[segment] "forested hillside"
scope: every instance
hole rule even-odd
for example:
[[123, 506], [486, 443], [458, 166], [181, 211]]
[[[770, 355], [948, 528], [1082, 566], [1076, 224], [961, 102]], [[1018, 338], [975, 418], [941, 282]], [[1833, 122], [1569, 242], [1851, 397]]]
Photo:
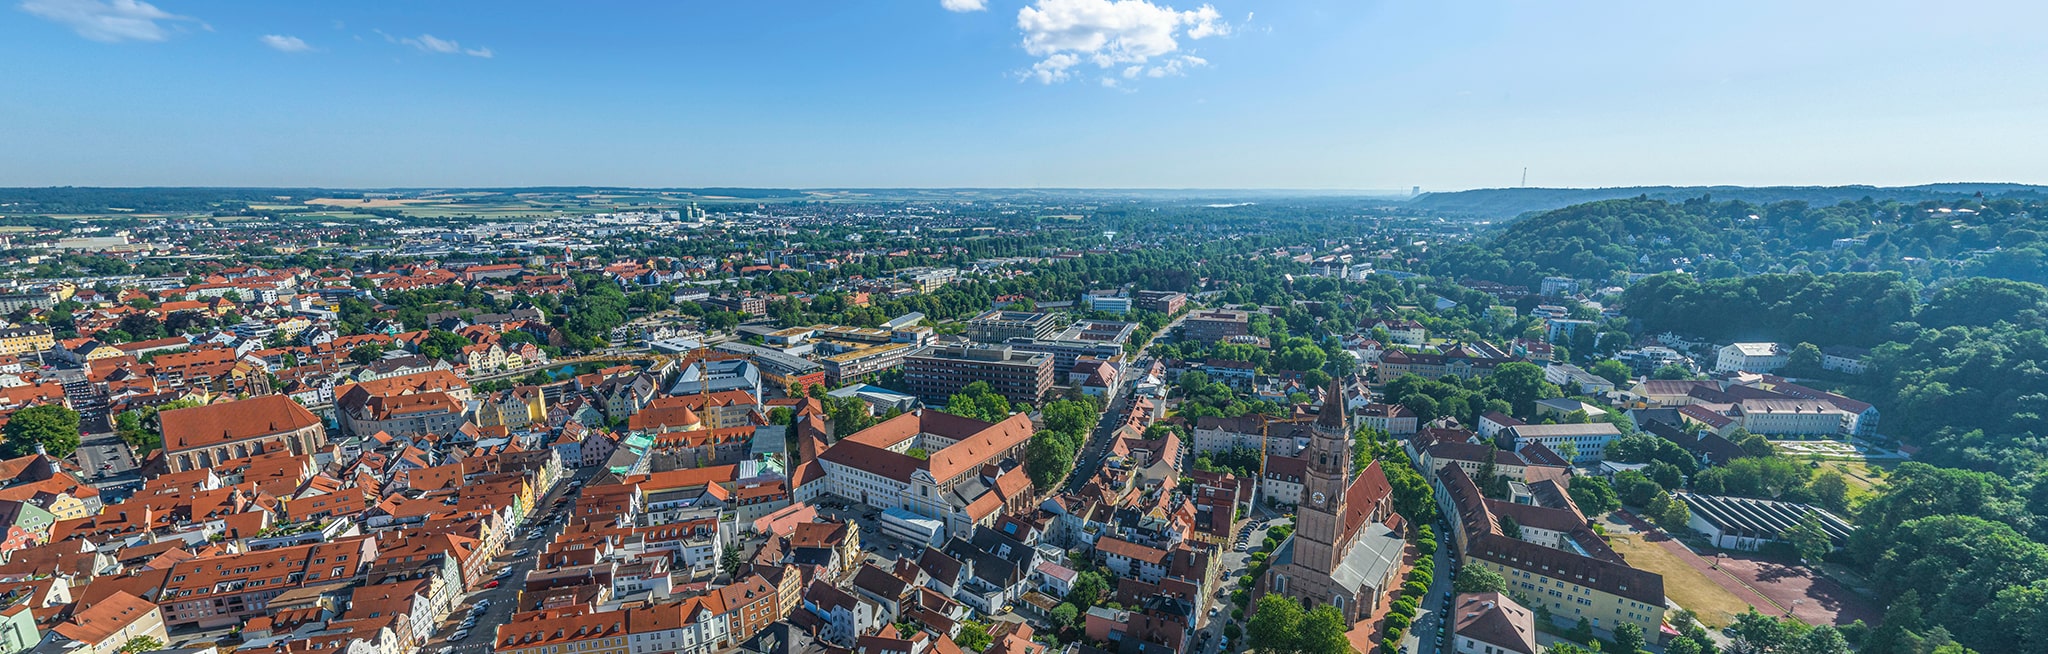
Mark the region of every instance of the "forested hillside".
[[[1887, 475], [1871, 496], [1844, 507], [1858, 530], [1849, 548], [1833, 558], [1861, 569], [1889, 608], [1882, 628], [1854, 631], [1864, 654], [1924, 654], [1949, 641], [1983, 652], [2048, 652], [2048, 404], [2048, 287], [1978, 274], [2042, 279], [2039, 201], [2007, 199], [1945, 207], [1856, 202], [1816, 209], [1792, 202], [1766, 206], [1699, 200], [1677, 203], [1640, 198], [1604, 201], [1550, 212], [1512, 227], [1492, 241], [1435, 252], [1428, 263], [1437, 273], [1534, 285], [1543, 274], [1561, 272], [1580, 278], [1608, 279], [1617, 271], [1697, 270], [1700, 274], [1665, 273], [1631, 284], [1619, 299], [1630, 330], [1643, 335], [1671, 330], [1717, 342], [1756, 340], [1869, 348], [1869, 370], [1861, 375], [1819, 374], [1804, 381], [1871, 402], [1882, 411], [1881, 434], [1919, 448], [1914, 460]], [[1834, 238], [1868, 239], [1839, 249]], [[1995, 248], [2000, 252], [1970, 257], [1961, 253]]]
[[1622, 295], [1627, 314], [1647, 333], [1670, 331], [1695, 335], [1717, 342], [1756, 340], [1872, 348], [1867, 374], [1833, 380], [1854, 396], [1876, 404], [1885, 415], [1885, 434], [1924, 447], [1920, 459], [1945, 465], [2012, 474], [2048, 471], [2048, 459], [2037, 440], [2048, 434], [2048, 290], [2037, 284], [1985, 278], [1960, 279], [1917, 300], [1912, 285], [1891, 272], [1818, 275], [1783, 274], [1700, 281], [1678, 274], [1659, 275], [1633, 285]]
[[1423, 194], [1407, 204], [1417, 210], [1495, 219], [1511, 219], [1530, 212], [1547, 211], [1579, 204], [1634, 197], [1678, 201], [1709, 195], [1717, 198], [1763, 204], [1789, 200], [1819, 205], [1830, 205], [1867, 198], [1876, 200], [1912, 203], [1952, 200], [1981, 193], [1988, 196], [2028, 192], [2048, 192], [2048, 187], [2019, 184], [1953, 183], [1898, 187], [1848, 186], [1822, 187], [1657, 186], [1578, 189], [1572, 188], [1500, 188]]
[[1606, 281], [1623, 272], [1691, 271], [1709, 279], [1775, 272], [1862, 272], [1895, 271], [1920, 281], [1977, 275], [2048, 283], [2048, 201], [2033, 193], [1981, 201], [1967, 196], [1948, 203], [1925, 202], [1914, 204], [1863, 199], [1821, 207], [1794, 200], [1761, 205], [1742, 201], [1722, 202], [1703, 197], [1677, 202], [1642, 197], [1599, 201], [1551, 211], [1521, 220], [1491, 238], [1455, 246], [1444, 256], [1432, 257], [1432, 272], [1532, 286], [1547, 274]]

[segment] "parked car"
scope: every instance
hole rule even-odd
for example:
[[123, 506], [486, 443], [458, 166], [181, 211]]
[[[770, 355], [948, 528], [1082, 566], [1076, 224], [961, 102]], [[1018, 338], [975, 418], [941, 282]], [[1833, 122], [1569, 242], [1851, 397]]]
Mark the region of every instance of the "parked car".
[[466, 628], [455, 632], [449, 639], [451, 641], [460, 641], [464, 639], [469, 635], [469, 631]]

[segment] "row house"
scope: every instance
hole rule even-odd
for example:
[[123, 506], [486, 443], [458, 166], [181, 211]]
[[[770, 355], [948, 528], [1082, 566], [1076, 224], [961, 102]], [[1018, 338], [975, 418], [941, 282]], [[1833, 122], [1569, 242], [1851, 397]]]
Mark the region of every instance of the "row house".
[[166, 610], [166, 622], [175, 627], [195, 626], [208, 629], [238, 624], [250, 617], [267, 614], [267, 601], [286, 591], [306, 585], [351, 583], [378, 554], [375, 540], [366, 536], [336, 542], [197, 558], [177, 564], [170, 571], [159, 602]]

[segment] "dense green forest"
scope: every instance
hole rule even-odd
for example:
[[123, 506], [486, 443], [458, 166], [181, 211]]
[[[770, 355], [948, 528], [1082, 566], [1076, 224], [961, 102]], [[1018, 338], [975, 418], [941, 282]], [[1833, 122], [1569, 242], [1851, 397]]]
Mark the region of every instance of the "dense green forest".
[[1985, 200], [1967, 197], [1943, 204], [1931, 201], [1911, 204], [1863, 199], [1823, 207], [1790, 200], [1759, 204], [1743, 201], [1718, 202], [1705, 196], [1677, 202], [1642, 197], [1601, 201], [1559, 209], [1522, 219], [1491, 238], [1460, 244], [1431, 258], [1430, 271], [1466, 279], [1473, 278], [1533, 286], [1548, 274], [1607, 282], [1623, 272], [1652, 273], [1682, 269], [1710, 279], [1779, 272], [1860, 272], [1897, 271], [1920, 281], [1977, 275], [2048, 283], [2047, 200], [2030, 193]]
[[1415, 210], [1437, 213], [1461, 214], [1484, 218], [1509, 219], [1531, 212], [1551, 210], [1579, 204], [1641, 196], [1657, 200], [1678, 201], [1708, 195], [1724, 199], [1760, 203], [1790, 200], [1819, 205], [1829, 205], [1866, 198], [1911, 203], [1930, 201], [1947, 201], [1976, 194], [1993, 195], [2048, 191], [2048, 187], [2018, 184], [1950, 183], [1900, 187], [1846, 186], [1824, 187], [1654, 186], [1650, 187], [1570, 188], [1504, 188], [1428, 193], [1414, 199], [1405, 206]]

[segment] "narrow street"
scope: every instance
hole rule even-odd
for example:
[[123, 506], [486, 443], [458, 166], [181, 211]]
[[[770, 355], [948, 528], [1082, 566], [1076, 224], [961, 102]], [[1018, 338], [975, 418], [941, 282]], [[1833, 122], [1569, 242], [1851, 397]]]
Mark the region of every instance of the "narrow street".
[[[561, 480], [545, 495], [538, 499], [527, 520], [508, 540], [494, 567], [499, 585], [470, 592], [458, 599], [452, 611], [436, 628], [433, 637], [422, 647], [423, 654], [483, 654], [491, 651], [497, 626], [508, 622], [517, 609], [517, 596], [526, 576], [533, 569], [541, 546], [552, 541], [566, 524], [569, 511], [565, 509], [558, 514], [559, 520], [550, 516], [557, 505], [565, 507], [573, 502], [572, 481], [588, 481], [603, 468], [593, 467], [576, 470], [572, 476]], [[473, 606], [488, 605], [478, 616], [476, 623], [460, 641], [450, 641]], [[524, 538], [532, 526], [541, 526], [544, 533], [537, 539]], [[516, 555], [520, 550], [529, 550], [526, 556]], [[502, 575], [507, 569], [512, 574]]]
[[[1098, 424], [1077, 454], [1076, 468], [1067, 478], [1060, 489], [1064, 492], [1075, 492], [1089, 479], [1091, 479], [1102, 462], [1111, 443], [1110, 436], [1123, 422], [1130, 405], [1133, 394], [1128, 387], [1130, 380], [1126, 378], [1126, 391], [1117, 393], [1098, 420]], [[1170, 322], [1148, 339], [1137, 358], [1122, 369], [1130, 376], [1134, 376], [1134, 371], [1147, 370], [1155, 360], [1148, 353], [1159, 338], [1172, 332], [1184, 319], [1185, 315]]]
[[[1062, 489], [1067, 492], [1077, 492], [1083, 484], [1094, 475], [1104, 458], [1111, 443], [1111, 436], [1122, 423], [1131, 403], [1130, 394], [1118, 394], [1098, 419], [1098, 424], [1091, 433], [1078, 456], [1077, 468], [1070, 473]], [[1140, 359], [1136, 366], [1149, 365], [1149, 359]]]
[[[1439, 636], [1449, 630], [1446, 620], [1454, 616], [1448, 603], [1452, 597], [1453, 574], [1452, 569], [1453, 558], [1449, 554], [1448, 541], [1440, 540], [1440, 545], [1434, 555], [1433, 579], [1429, 591], [1418, 610], [1413, 626], [1403, 638], [1403, 645], [1410, 654], [1436, 654], [1439, 649]], [[1439, 535], [1439, 539], [1444, 539], [1447, 535]]]

